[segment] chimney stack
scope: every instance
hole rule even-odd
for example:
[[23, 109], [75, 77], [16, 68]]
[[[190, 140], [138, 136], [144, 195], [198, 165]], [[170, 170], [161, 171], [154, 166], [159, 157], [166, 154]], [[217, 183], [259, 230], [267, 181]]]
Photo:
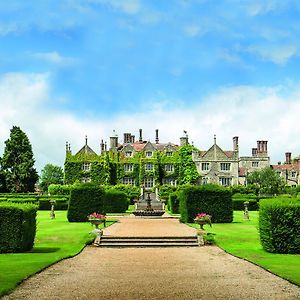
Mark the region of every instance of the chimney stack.
[[101, 141], [100, 145], [101, 155], [103, 153], [105, 148], [104, 147], [104, 142], [102, 138]]
[[186, 130], [182, 131], [184, 132], [184, 134], [181, 138], [180, 136], [180, 146], [184, 146], [188, 144], [189, 144], [188, 139], [188, 135]]
[[252, 155], [253, 157], [257, 157], [257, 155], [258, 149], [256, 148], [252, 148]]
[[289, 164], [290, 166], [291, 162], [291, 152], [287, 152], [285, 153], [286, 159], [286, 164]]
[[233, 149], [234, 151], [238, 151], [239, 149], [238, 141], [238, 137], [236, 136], [234, 137], [233, 138]]
[[113, 130], [113, 133], [111, 137], [110, 138], [110, 149], [112, 149], [117, 148], [118, 144], [118, 137], [116, 133], [115, 134], [115, 130]]
[[155, 143], [158, 144], [159, 142], [159, 138], [158, 131], [160, 130], [157, 129], [155, 130], [156, 134]]
[[142, 133], [142, 129], [139, 129], [139, 142], [143, 142]]

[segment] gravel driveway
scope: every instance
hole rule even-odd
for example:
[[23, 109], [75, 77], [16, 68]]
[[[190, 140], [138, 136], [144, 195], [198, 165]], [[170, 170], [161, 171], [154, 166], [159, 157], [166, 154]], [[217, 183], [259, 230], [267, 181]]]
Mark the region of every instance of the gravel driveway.
[[[25, 281], [10, 295], [3, 298], [4, 299], [102, 299], [254, 299], [300, 299], [300, 288], [252, 264], [227, 254], [216, 246], [175, 248], [97, 248], [89, 246], [80, 254], [73, 258], [62, 261]], [[194, 230], [174, 220], [147, 220], [135, 218], [123, 218], [121, 222], [106, 229], [106, 234], [123, 235], [135, 232], [138, 236], [142, 232], [154, 234], [163, 231], [165, 235], [189, 235]]]

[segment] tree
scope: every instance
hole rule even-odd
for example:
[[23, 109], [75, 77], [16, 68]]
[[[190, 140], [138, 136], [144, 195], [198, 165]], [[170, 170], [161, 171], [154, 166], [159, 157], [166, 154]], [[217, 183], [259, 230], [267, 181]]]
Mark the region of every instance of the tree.
[[17, 126], [13, 126], [11, 130], [9, 139], [5, 143], [5, 147], [3, 157], [1, 162], [5, 177], [6, 184], [7, 188], [10, 192], [30, 192], [34, 191], [35, 184], [38, 179], [38, 175], [36, 170], [34, 167], [34, 160], [33, 156], [32, 147], [28, 138], [26, 134]]
[[2, 160], [0, 156], [0, 192], [2, 193], [7, 191], [6, 189], [5, 174], [2, 168], [1, 164], [1, 160]]
[[46, 164], [41, 172], [40, 181], [40, 186], [43, 192], [47, 192], [50, 184], [63, 184], [63, 177], [64, 179], [63, 169], [59, 166], [54, 165], [50, 164]]
[[283, 190], [284, 186], [284, 181], [274, 170], [269, 167], [264, 168], [264, 169], [252, 172], [247, 177], [247, 183], [249, 184], [253, 184], [257, 186], [260, 194], [273, 194], [271, 195], [277, 194]]

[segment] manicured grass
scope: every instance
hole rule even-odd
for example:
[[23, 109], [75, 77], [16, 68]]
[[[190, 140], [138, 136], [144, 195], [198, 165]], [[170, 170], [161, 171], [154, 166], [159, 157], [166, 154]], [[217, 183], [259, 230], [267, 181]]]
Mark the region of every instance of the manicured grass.
[[[215, 240], [218, 246], [219, 246], [227, 252], [236, 256], [247, 260], [261, 266], [267, 270], [300, 286], [300, 255], [284, 254], [274, 254], [264, 251], [259, 241], [258, 224], [258, 211], [249, 212], [250, 216], [250, 221], [243, 221], [243, 211], [234, 211], [234, 219], [233, 223], [221, 224], [213, 224], [211, 229], [207, 224], [205, 227], [206, 231], [209, 232], [215, 233]], [[195, 224], [189, 224], [195, 228], [199, 228], [199, 225]]]
[[[66, 216], [66, 211], [55, 211], [56, 218], [52, 220], [49, 217], [49, 211], [38, 211], [37, 222], [37, 230], [35, 242], [33, 250], [31, 252], [23, 253], [0, 254], [0, 296], [5, 294], [14, 289], [19, 282], [31, 275], [60, 260], [64, 258], [71, 257], [79, 253], [92, 238], [88, 233], [94, 229], [89, 222], [83, 223], [68, 223]], [[111, 225], [112, 221], [107, 221], [106, 226]]]
[[135, 212], [135, 205], [129, 205], [128, 210], [127, 208], [126, 212], [120, 213], [107, 213], [107, 216], [123, 216], [130, 215], [134, 210]]

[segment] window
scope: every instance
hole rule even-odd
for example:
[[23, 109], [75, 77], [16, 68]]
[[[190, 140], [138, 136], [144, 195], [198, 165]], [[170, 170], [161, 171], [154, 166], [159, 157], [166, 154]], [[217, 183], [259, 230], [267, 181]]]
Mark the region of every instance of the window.
[[291, 173], [291, 177], [294, 177], [295, 178], [297, 174], [297, 172], [296, 171], [292, 171]]
[[202, 177], [202, 184], [208, 184], [209, 182], [209, 178], [207, 177]]
[[201, 171], [208, 171], [209, 169], [209, 163], [202, 163], [201, 169], [203, 170]]
[[127, 172], [132, 172], [133, 170], [133, 165], [131, 164], [124, 164], [124, 171]]
[[174, 165], [172, 164], [166, 164], [164, 167], [165, 171], [168, 172], [173, 172], [174, 170]]
[[130, 177], [124, 177], [123, 180], [123, 184], [132, 185], [134, 185], [134, 179]]
[[82, 170], [85, 171], [90, 171], [91, 167], [91, 164], [89, 163], [83, 163], [82, 166]]
[[220, 167], [221, 171], [230, 171], [230, 168], [231, 164], [229, 163], [220, 163]]
[[146, 151], [145, 155], [146, 153], [146, 157], [152, 157], [153, 156], [153, 152], [151, 151]]
[[173, 152], [169, 151], [167, 151], [166, 154], [166, 156], [172, 156], [173, 154]]
[[225, 177], [220, 177], [219, 180], [220, 185], [225, 186], [230, 186], [232, 181], [231, 178]]
[[145, 188], [152, 188], [154, 185], [154, 178], [152, 177], [146, 177], [145, 180]]
[[82, 180], [83, 183], [91, 182], [91, 178], [89, 177], [83, 177]]
[[174, 178], [169, 177], [167, 178], [163, 178], [162, 183], [165, 184], [172, 185], [176, 186], [176, 180], [174, 180]]
[[125, 157], [132, 157], [132, 151], [126, 151], [125, 153]]
[[254, 161], [253, 163], [252, 161], [252, 166], [253, 168], [257, 168], [259, 166], [259, 162], [258, 161]]
[[154, 167], [152, 163], [146, 163], [145, 165], [145, 169], [146, 171], [150, 171], [153, 170]]

